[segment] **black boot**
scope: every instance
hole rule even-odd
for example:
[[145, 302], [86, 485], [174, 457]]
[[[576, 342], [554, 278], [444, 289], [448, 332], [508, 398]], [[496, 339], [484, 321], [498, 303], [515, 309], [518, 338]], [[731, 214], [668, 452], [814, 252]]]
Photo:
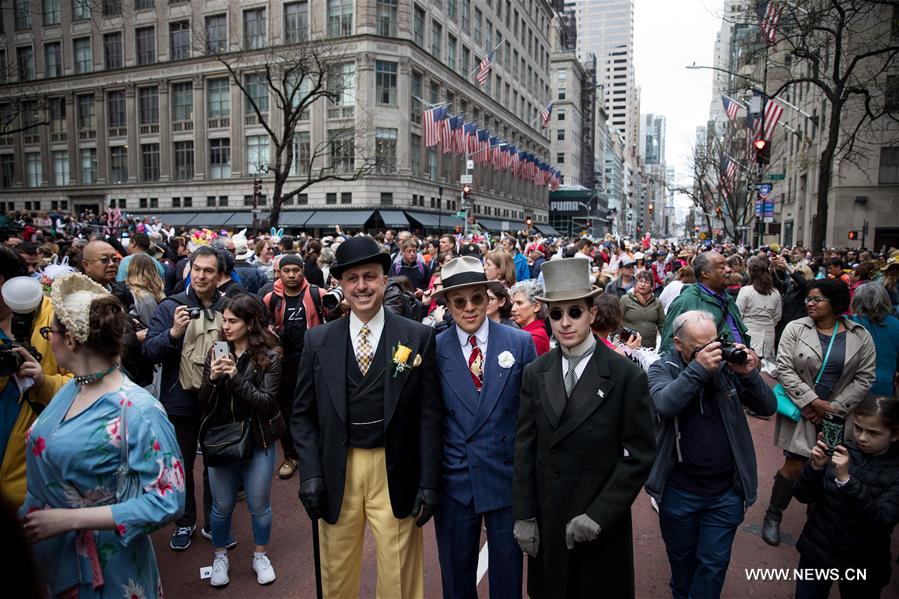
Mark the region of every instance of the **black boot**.
[[769, 507], [768, 506], [762, 527], [762, 537], [763, 541], [772, 546], [778, 546], [780, 543], [780, 526], [783, 511], [787, 508], [792, 498], [793, 490], [795, 484], [795, 480], [787, 478], [779, 472], [775, 474]]

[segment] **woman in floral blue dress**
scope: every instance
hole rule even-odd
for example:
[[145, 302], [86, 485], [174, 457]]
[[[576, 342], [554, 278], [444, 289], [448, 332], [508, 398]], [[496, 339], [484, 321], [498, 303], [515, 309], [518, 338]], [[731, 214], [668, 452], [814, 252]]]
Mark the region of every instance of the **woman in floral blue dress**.
[[120, 302], [83, 275], [74, 274], [54, 282], [51, 295], [55, 315], [52, 326], [42, 330], [61, 367], [73, 372], [76, 378], [61, 389], [33, 425], [27, 436], [27, 495], [20, 512], [26, 536], [31, 543], [46, 593], [50, 596], [73, 597], [147, 598], [164, 596], [149, 533], [174, 518], [183, 510], [185, 493], [182, 461], [173, 429], [158, 401], [118, 371], [118, 360], [127, 320]]

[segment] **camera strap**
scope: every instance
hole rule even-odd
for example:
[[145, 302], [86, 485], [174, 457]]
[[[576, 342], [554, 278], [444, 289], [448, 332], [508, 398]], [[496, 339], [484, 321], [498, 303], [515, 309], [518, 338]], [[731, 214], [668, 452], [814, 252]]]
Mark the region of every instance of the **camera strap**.
[[829, 359], [830, 354], [838, 331], [839, 324], [839, 320], [837, 320], [832, 334], [830, 340], [824, 359], [815, 380], [815, 384], [818, 384], [823, 374], [826, 365]]

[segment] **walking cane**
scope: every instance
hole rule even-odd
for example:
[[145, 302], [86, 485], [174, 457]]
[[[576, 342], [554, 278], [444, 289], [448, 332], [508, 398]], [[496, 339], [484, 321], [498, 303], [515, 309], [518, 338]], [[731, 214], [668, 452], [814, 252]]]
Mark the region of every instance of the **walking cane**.
[[317, 599], [323, 599], [322, 583], [321, 576], [320, 549], [319, 540], [318, 519], [312, 521], [313, 558], [314, 566], [316, 589], [316, 595]]

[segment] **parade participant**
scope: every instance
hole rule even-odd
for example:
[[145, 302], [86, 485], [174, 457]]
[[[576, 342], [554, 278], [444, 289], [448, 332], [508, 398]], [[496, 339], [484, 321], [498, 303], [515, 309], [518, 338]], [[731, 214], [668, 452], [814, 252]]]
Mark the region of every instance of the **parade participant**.
[[[826, 445], [820, 432], [809, 463], [804, 468], [794, 491], [797, 500], [808, 505], [808, 518], [796, 547], [800, 554], [798, 569], [836, 569], [842, 575], [838, 584], [841, 597], [880, 597], [883, 589], [889, 582], [891, 573], [890, 554], [891, 535], [899, 519], [899, 447], [899, 400], [884, 396], [868, 395], [855, 409], [852, 421], [852, 440], [847, 439], [834, 448]], [[795, 597], [799, 599], [827, 599], [834, 580], [826, 577], [822, 580], [803, 580], [797, 577]], [[849, 578], [848, 570], [865, 573], [864, 579]]]
[[854, 321], [863, 325], [870, 334], [875, 345], [876, 363], [876, 378], [870, 390], [870, 394], [893, 396], [895, 391], [894, 381], [897, 374], [897, 364], [899, 364], [899, 319], [893, 316], [889, 295], [881, 283], [876, 281], [866, 284], [857, 290], [851, 302]]
[[808, 317], [796, 320], [785, 327], [777, 352], [777, 378], [789, 398], [801, 412], [798, 422], [778, 412], [775, 429], [775, 445], [783, 450], [785, 458], [783, 465], [775, 475], [770, 502], [763, 522], [762, 540], [776, 547], [780, 542], [780, 524], [783, 512], [791, 501], [793, 488], [816, 442], [816, 436], [825, 414], [831, 412], [847, 416], [868, 392], [876, 377], [875, 347], [870, 335], [863, 326], [842, 315], [849, 309], [849, 288], [839, 280], [819, 279], [808, 284], [806, 306]]
[[560, 345], [531, 364], [524, 372], [514, 460], [513, 498], [514, 534], [523, 551], [528, 554], [528, 595], [533, 598], [595, 598], [600, 584], [603, 597], [634, 597], [633, 553], [630, 508], [648, 474], [655, 452], [654, 429], [646, 376], [637, 364], [611, 351], [592, 337], [590, 325], [596, 313], [591, 298], [601, 292], [590, 287], [590, 262], [578, 258], [549, 261], [543, 266], [547, 290], [539, 299], [549, 305], [552, 330]]
[[783, 305], [780, 293], [774, 287], [773, 277], [770, 271], [767, 258], [754, 256], [749, 263], [749, 284], [741, 288], [737, 294], [736, 303], [751, 339], [751, 346], [760, 358], [763, 370], [768, 374], [773, 375], [775, 370], [775, 334], [776, 326], [782, 317]]
[[664, 326], [665, 322], [665, 314], [661, 301], [653, 294], [653, 275], [647, 270], [636, 275], [636, 282], [632, 290], [620, 299], [622, 311], [622, 325], [639, 333], [642, 347], [655, 348], [657, 336]]
[[516, 282], [520, 282], [530, 278], [530, 270], [527, 262], [527, 258], [521, 253], [519, 244], [515, 238], [510, 236], [505, 236], [502, 240], [502, 246], [513, 258], [516, 276]]
[[340, 244], [331, 274], [339, 279], [351, 315], [308, 331], [300, 365], [291, 427], [299, 457], [300, 497], [308, 516], [319, 526], [322, 587], [327, 598], [355, 598], [360, 590], [364, 526], [368, 521], [377, 546], [377, 598], [419, 598], [424, 596], [422, 528], [438, 506], [442, 439], [441, 404], [434, 335], [430, 328], [384, 310], [382, 305], [391, 259], [372, 238], [358, 235]]
[[489, 281], [487, 287], [488, 300], [487, 311], [487, 317], [492, 320], [499, 323], [516, 328], [520, 328], [511, 318], [511, 314], [512, 302], [508, 290], [501, 282], [495, 281]]
[[[184, 462], [186, 486], [186, 502], [184, 511], [176, 521], [170, 544], [172, 550], [179, 551], [189, 548], [197, 522], [197, 513], [194, 489], [194, 466], [202, 412], [196, 397], [202, 383], [203, 364], [207, 353], [221, 328], [220, 306], [223, 298], [217, 290], [217, 283], [225, 271], [225, 259], [223, 254], [209, 246], [199, 246], [192, 254], [190, 260], [190, 286], [186, 292], [164, 299], [157, 307], [149, 324], [147, 336], [142, 345], [143, 356], [153, 363], [162, 365], [160, 400], [174, 426]], [[203, 505], [206, 526], [210, 523], [211, 499], [205, 467]]]
[[719, 334], [728, 336], [730, 342], [748, 344], [750, 339], [734, 300], [726, 291], [733, 271], [719, 252], [709, 251], [700, 254], [692, 261], [697, 283], [684, 288], [678, 297], [672, 302], [666, 315], [666, 323], [661, 336], [661, 351], [669, 351], [673, 346], [673, 322], [679, 315], [688, 311], [698, 310], [710, 313], [718, 326]]
[[516, 282], [516, 266], [512, 255], [503, 248], [497, 248], [486, 253], [484, 259], [484, 269], [488, 280], [502, 282], [507, 288], [511, 288]]
[[654, 411], [660, 420], [657, 456], [645, 488], [659, 506], [659, 522], [671, 569], [670, 589], [675, 599], [691, 597], [719, 597], [724, 583], [735, 534], [747, 507], [756, 501], [757, 467], [751, 433], [743, 411], [743, 405], [762, 415], [772, 415], [777, 407], [774, 395], [757, 371], [758, 357], [740, 343], [736, 347], [747, 353], [744, 362], [725, 361], [715, 321], [707, 312], [689, 311], [676, 316], [674, 324], [674, 348], [649, 367], [649, 379]]
[[[127, 267], [131, 257], [136, 254], [150, 254], [152, 244], [148, 235], [144, 233], [135, 233], [130, 239], [130, 243], [127, 249], [129, 255], [124, 258], [120, 263], [117, 271], [116, 280], [121, 282], [125, 280], [127, 276]], [[161, 279], [166, 280], [166, 275], [165, 270], [162, 264], [154, 258], [154, 263]]]
[[[231, 521], [238, 493], [238, 486], [242, 481], [251, 518], [255, 550], [251, 564], [260, 585], [272, 583], [276, 576], [267, 554], [267, 547], [272, 527], [271, 484], [276, 456], [275, 444], [287, 426], [277, 402], [282, 367], [281, 352], [275, 336], [266, 328], [263, 308], [254, 296], [243, 294], [224, 303], [222, 332], [229, 349], [229, 354], [216, 356], [213, 348], [206, 360], [203, 383], [197, 399], [205, 412], [201, 433], [201, 443], [208, 466], [213, 502], [211, 513], [212, 542], [215, 550], [210, 583], [214, 588], [229, 584], [229, 562], [227, 553], [230, 537]], [[210, 455], [207, 444], [222, 439], [215, 431], [240, 422], [250, 430], [246, 455], [230, 460]]]
[[538, 357], [550, 350], [549, 336], [544, 323], [546, 309], [538, 297], [544, 290], [535, 280], [526, 280], [516, 283], [509, 291], [512, 300], [512, 306], [511, 315], [518, 326], [532, 335]]
[[633, 288], [635, 283], [634, 274], [635, 260], [626, 254], [622, 254], [618, 262], [617, 272], [618, 276], [609, 283], [605, 289], [606, 294], [614, 295], [620, 298]]
[[533, 341], [527, 333], [492, 322], [487, 318], [488, 296], [487, 279], [480, 261], [469, 256], [450, 261], [442, 270], [444, 287], [437, 295], [445, 297], [456, 325], [437, 336], [437, 365], [442, 384], [445, 420], [444, 427], [441, 502], [435, 516], [435, 523], [444, 597], [448, 599], [476, 596], [479, 543], [482, 527], [486, 527], [489, 564], [488, 575], [491, 598], [521, 599], [522, 564], [521, 551], [513, 538], [512, 497], [512, 465], [522, 370], [536, 358]]
[[415, 239], [411, 237], [401, 242], [400, 247], [401, 249], [396, 258], [390, 266], [388, 273], [388, 277], [405, 276], [408, 278], [414, 289], [423, 291], [428, 288], [431, 276], [431, 271], [418, 254], [418, 243]]
[[184, 468], [174, 430], [159, 402], [120, 372], [118, 362], [128, 318], [121, 303], [89, 278], [74, 273], [53, 282], [50, 299], [55, 315], [51, 325], [41, 329], [60, 365], [75, 374], [75, 379], [62, 387], [27, 434], [27, 495], [20, 511], [26, 536], [32, 544], [46, 596], [109, 597], [162, 595], [162, 587], [149, 533], [182, 512], [185, 498]]
[[662, 303], [666, 314], [670, 305], [679, 295], [685, 286], [696, 282], [694, 271], [691, 266], [681, 266], [675, 275], [675, 279], [666, 285], [660, 294], [659, 299]]

